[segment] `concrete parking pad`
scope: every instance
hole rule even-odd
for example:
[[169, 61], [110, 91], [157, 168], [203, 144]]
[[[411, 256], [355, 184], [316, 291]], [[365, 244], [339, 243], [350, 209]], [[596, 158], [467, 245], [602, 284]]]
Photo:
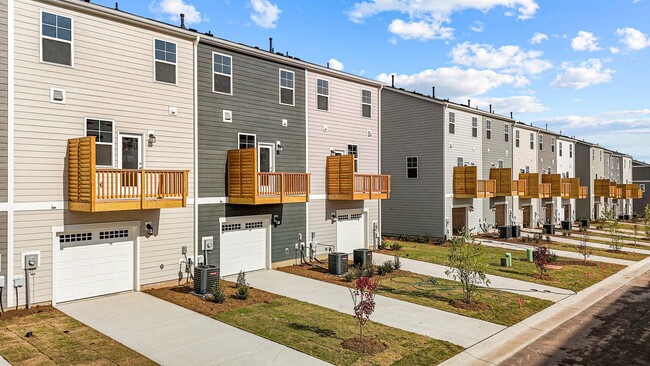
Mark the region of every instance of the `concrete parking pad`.
[[[376, 310], [371, 317], [372, 321], [429, 337], [435, 339], [447, 341], [463, 347], [469, 347], [505, 329], [503, 326], [419, 305], [382, 296], [376, 296]], [[340, 286], [278, 271], [270, 271], [247, 272], [247, 281], [255, 288], [303, 301], [352, 315], [353, 306], [351, 296], [347, 287]]]
[[210, 318], [140, 292], [133, 292], [61, 304], [57, 306], [59, 310], [106, 335], [162, 365], [306, 365], [326, 365], [327, 363], [289, 348], [222, 323]]
[[11, 366], [1, 355], [0, 357], [0, 366]]

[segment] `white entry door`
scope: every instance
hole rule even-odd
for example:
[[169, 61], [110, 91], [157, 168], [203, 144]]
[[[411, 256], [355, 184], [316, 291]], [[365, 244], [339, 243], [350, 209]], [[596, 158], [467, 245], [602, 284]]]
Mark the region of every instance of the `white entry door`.
[[221, 223], [220, 248], [220, 272], [222, 276], [236, 274], [242, 271], [246, 272], [268, 268], [270, 261], [270, 221], [267, 216], [261, 217], [248, 217], [225, 218], [227, 220]]
[[75, 233], [61, 233], [55, 238], [58, 242], [55, 246], [56, 254], [55, 269], [55, 302], [62, 302], [126, 291], [134, 290], [134, 240], [130, 229], [123, 229], [97, 230]]
[[143, 169], [143, 154], [142, 135], [119, 133], [119, 144], [118, 148], [119, 154], [119, 163], [118, 167], [121, 169]]
[[273, 144], [265, 143], [258, 143], [258, 168], [259, 172], [275, 172], [274, 160], [275, 156], [274, 155], [275, 148]]
[[367, 248], [366, 231], [366, 225], [365, 214], [360, 210], [343, 210], [337, 212], [337, 241], [336, 252], [352, 253], [354, 249]]

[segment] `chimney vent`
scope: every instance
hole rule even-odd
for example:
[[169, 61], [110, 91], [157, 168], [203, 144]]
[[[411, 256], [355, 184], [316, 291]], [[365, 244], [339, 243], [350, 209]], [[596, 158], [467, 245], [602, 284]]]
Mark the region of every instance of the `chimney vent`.
[[435, 95], [435, 86], [432, 86], [432, 96], [433, 98], [437, 97]]
[[510, 119], [513, 119], [513, 112], [510, 112]]
[[185, 29], [185, 14], [181, 13], [180, 16], [180, 27], [183, 29]]
[[273, 45], [273, 39], [271, 36], [269, 39], [269, 52], [273, 53], [274, 52]]
[[472, 106], [469, 104], [471, 104], [471, 100], [469, 99], [468, 98], [467, 106], [470, 107]]
[[119, 7], [118, 2], [115, 2], [115, 10], [118, 11], [119, 11]]
[[394, 89], [395, 85], [395, 75], [393, 75], [395, 74], [391, 75], [391, 87], [393, 87]]
[[492, 104], [489, 104], [489, 113], [492, 113]]

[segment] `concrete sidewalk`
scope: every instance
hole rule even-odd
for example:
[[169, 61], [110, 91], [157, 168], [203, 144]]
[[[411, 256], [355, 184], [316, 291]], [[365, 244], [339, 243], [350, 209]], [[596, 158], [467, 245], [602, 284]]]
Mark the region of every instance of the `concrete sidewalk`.
[[0, 366], [11, 366], [11, 364], [9, 364], [1, 355], [0, 357]]
[[[372, 321], [433, 338], [450, 342], [467, 348], [501, 331], [507, 327], [484, 321], [382, 296], [375, 296], [376, 310], [371, 317]], [[247, 273], [247, 280], [253, 287], [348, 314], [353, 315], [353, 305], [349, 288], [278, 271], [270, 270]], [[234, 281], [236, 276], [226, 279]]]
[[62, 304], [57, 306], [59, 310], [106, 335], [162, 365], [289, 365], [327, 365], [327, 363], [284, 346], [230, 326], [189, 310], [140, 292], [127, 293]]
[[[622, 239], [620, 243], [627, 244], [634, 244], [639, 245], [646, 246], [650, 248], [650, 242], [647, 241], [637, 240], [636, 244], [633, 240], [626, 239]], [[533, 234], [543, 232], [539, 229], [522, 229], [522, 233], [529, 233]], [[590, 236], [590, 239], [605, 241], [611, 240], [605, 237], [595, 236]], [[589, 229], [588, 232], [607, 234], [609, 234], [603, 231], [593, 230]], [[551, 236], [552, 240], [561, 239], [565, 239], [565, 237]], [[630, 248], [622, 248], [626, 251], [634, 251], [634, 249]], [[606, 244], [598, 244], [600, 245], [604, 245], [608, 247]], [[591, 244], [596, 244], [595, 242]], [[567, 239], [570, 240], [572, 239]]]
[[[650, 255], [650, 243], [640, 243], [638, 240], [637, 244], [640, 245], [648, 246], [648, 249], [640, 248], [632, 248], [624, 246], [626, 244], [634, 244], [634, 241], [622, 240], [623, 245], [620, 251], [627, 252], [637, 252], [635, 253]], [[575, 239], [571, 239], [571, 237], [567, 237], [551, 236], [551, 241], [555, 242], [559, 242], [574, 245], [580, 245], [580, 241]], [[608, 244], [596, 243], [590, 241], [589, 244], [590, 247], [602, 249], [610, 249], [610, 246]], [[610, 240], [602, 237], [595, 236], [590, 236], [590, 239], [605, 241]]]
[[[491, 288], [556, 302], [574, 294], [574, 292], [569, 290], [504, 277], [492, 275], [487, 275], [491, 283], [489, 287]], [[441, 265], [415, 260], [404, 258], [400, 258], [403, 270], [425, 275], [452, 280], [453, 279], [445, 274], [448, 267]], [[373, 253], [374, 263], [379, 265], [385, 261], [390, 260], [394, 257], [379, 253]]]

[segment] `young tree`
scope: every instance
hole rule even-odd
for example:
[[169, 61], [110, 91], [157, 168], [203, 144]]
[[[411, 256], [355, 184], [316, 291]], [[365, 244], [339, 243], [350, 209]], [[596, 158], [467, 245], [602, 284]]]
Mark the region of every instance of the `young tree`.
[[546, 266], [549, 262], [550, 252], [548, 248], [544, 246], [537, 246], [534, 250], [533, 255], [533, 259], [535, 264], [540, 271], [540, 279], [543, 279], [546, 271]]
[[592, 255], [592, 249], [589, 245], [589, 235], [588, 231], [584, 230], [586, 231], [581, 231], [580, 236], [580, 242], [576, 249], [583, 257], [583, 262], [587, 263], [586, 262], [588, 257]]
[[445, 272], [447, 276], [451, 276], [454, 280], [461, 282], [465, 303], [471, 303], [473, 299], [476, 289], [481, 283], [489, 287], [490, 282], [486, 275], [487, 265], [483, 248], [480, 243], [475, 243], [474, 238], [469, 235], [469, 232], [463, 231], [460, 236], [454, 237], [451, 242], [451, 245], [446, 264], [449, 268]]
[[622, 244], [623, 239], [620, 231], [621, 227], [620, 223], [616, 220], [616, 216], [615, 212], [613, 208], [609, 208], [606, 204], [601, 215], [601, 219], [605, 221], [605, 229], [609, 234], [611, 239], [611, 243], [609, 245], [612, 250], [617, 252], [621, 250]]
[[361, 277], [356, 280], [354, 289], [349, 289], [353, 300], [355, 317], [359, 323], [359, 339], [363, 339], [363, 328], [370, 316], [375, 311], [375, 294], [379, 286], [379, 281], [368, 277]]
[[646, 237], [650, 238], [650, 205], [646, 205], [644, 211], [644, 218], [643, 216], [644, 228]]

